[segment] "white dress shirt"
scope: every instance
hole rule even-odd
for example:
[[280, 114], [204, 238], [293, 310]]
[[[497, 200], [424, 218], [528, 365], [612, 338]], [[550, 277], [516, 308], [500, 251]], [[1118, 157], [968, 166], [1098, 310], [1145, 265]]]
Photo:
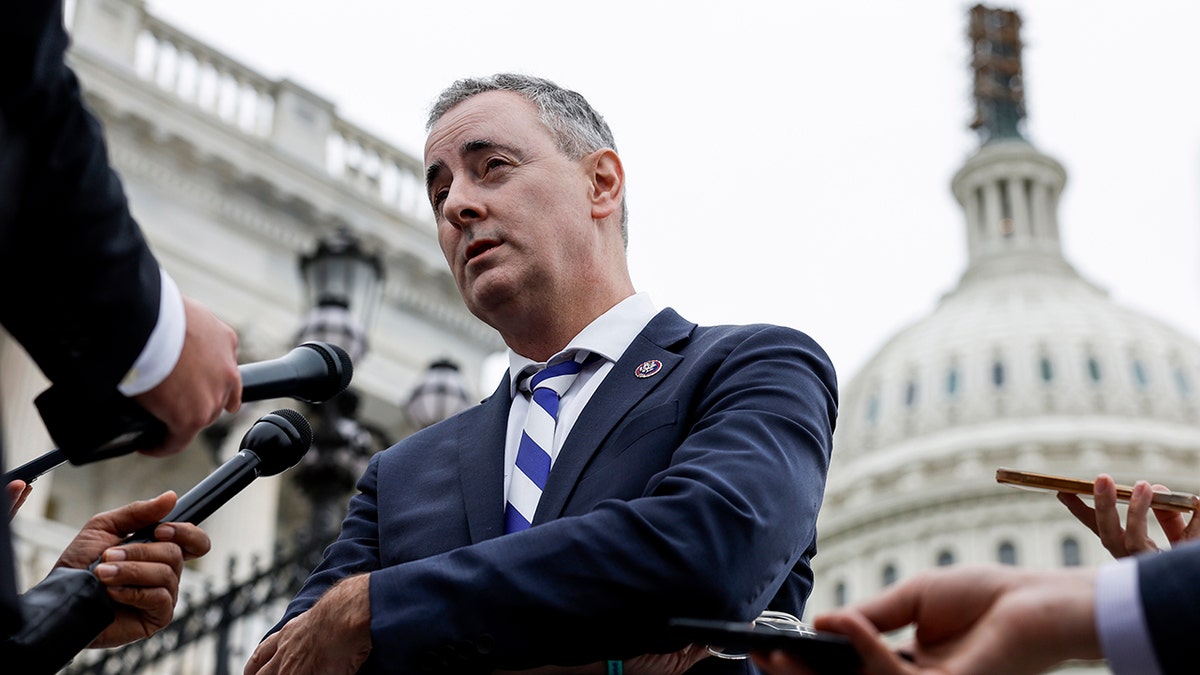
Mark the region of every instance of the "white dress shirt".
[[568, 391], [561, 397], [553, 447], [550, 451], [552, 469], [559, 450], [585, 405], [631, 343], [657, 313], [653, 303], [645, 293], [638, 293], [627, 298], [596, 319], [569, 342], [568, 346], [545, 362], [536, 362], [509, 350], [509, 368], [511, 392], [513, 400], [508, 421], [505, 451], [504, 474], [504, 494], [507, 498], [514, 468], [521, 435], [530, 403], [529, 393], [517, 391], [519, 379], [523, 372], [539, 369], [547, 364], [563, 360], [562, 355], [583, 350], [603, 357], [592, 362], [581, 371]]
[[174, 368], [181, 354], [186, 332], [186, 318], [181, 293], [172, 278], [160, 266], [160, 304], [157, 322], [137, 359], [118, 386], [119, 393], [127, 397], [132, 397], [154, 388], [164, 380]]

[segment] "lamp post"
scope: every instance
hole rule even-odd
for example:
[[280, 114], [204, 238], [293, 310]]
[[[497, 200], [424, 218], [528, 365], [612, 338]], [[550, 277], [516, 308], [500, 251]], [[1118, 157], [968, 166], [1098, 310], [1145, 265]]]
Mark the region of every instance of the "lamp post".
[[368, 348], [366, 336], [380, 301], [384, 271], [379, 257], [365, 251], [356, 237], [343, 227], [331, 238], [319, 241], [315, 250], [300, 259], [300, 271], [305, 286], [309, 310], [297, 341], [319, 340], [342, 346], [356, 363], [365, 354]]
[[[296, 342], [318, 340], [341, 346], [356, 364], [368, 352], [367, 334], [381, 297], [383, 267], [379, 257], [364, 250], [357, 238], [346, 229], [341, 229], [333, 237], [319, 241], [315, 250], [299, 259], [299, 271], [304, 281], [309, 308]], [[308, 407], [314, 435], [311, 450], [290, 474], [309, 501], [312, 509], [309, 525], [312, 544], [317, 550], [336, 533], [342, 517], [341, 504], [363, 471], [370, 456], [384, 445], [381, 434], [357, 420], [359, 395], [348, 389], [325, 403]]]
[[417, 430], [422, 429], [447, 418], [471, 406], [473, 401], [457, 364], [447, 359], [442, 359], [432, 363], [414, 388], [404, 407], [406, 414]]

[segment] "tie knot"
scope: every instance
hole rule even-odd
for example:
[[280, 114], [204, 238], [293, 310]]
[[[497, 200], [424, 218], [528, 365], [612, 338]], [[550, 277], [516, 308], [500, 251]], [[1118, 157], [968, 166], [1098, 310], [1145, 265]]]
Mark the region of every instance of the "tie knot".
[[529, 382], [530, 389], [535, 392], [541, 389], [550, 389], [560, 396], [569, 388], [582, 368], [582, 364], [576, 359], [570, 359], [546, 367], [532, 376]]

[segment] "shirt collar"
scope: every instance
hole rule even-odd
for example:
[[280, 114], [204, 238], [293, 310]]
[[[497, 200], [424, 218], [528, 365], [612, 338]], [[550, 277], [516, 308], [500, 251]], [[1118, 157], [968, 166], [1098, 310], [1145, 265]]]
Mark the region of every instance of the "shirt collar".
[[599, 355], [610, 362], [618, 361], [632, 342], [656, 314], [657, 310], [648, 295], [644, 292], [631, 295], [594, 320], [569, 342], [568, 346], [544, 363], [531, 360], [509, 349], [510, 396], [515, 397], [519, 377], [523, 371], [540, 369], [547, 363], [559, 360], [561, 354], [582, 350]]

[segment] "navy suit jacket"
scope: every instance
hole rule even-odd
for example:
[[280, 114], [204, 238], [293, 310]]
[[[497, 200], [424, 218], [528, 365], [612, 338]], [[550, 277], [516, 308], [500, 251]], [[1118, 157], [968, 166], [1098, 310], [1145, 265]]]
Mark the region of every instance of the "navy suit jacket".
[[[529, 531], [502, 536], [504, 437], [511, 401], [507, 376], [493, 395], [478, 406], [408, 438], [372, 458], [339, 536], [289, 607], [281, 624], [309, 608], [337, 579], [370, 571], [372, 653], [363, 673], [484, 672], [552, 664], [579, 664], [680, 648], [663, 630], [672, 616], [749, 620], [768, 607], [801, 615], [813, 581], [808, 559], [815, 553], [815, 525], [830, 457], [837, 399], [834, 369], [824, 351], [804, 333], [769, 325], [698, 327], [669, 309], [659, 313], [627, 349], [585, 407], [560, 451]], [[707, 659], [695, 672], [751, 672], [749, 663]], [[643, 378], [634, 375], [641, 363], [661, 362], [658, 374]]]
[[1195, 673], [1200, 666], [1200, 643], [1195, 639], [1200, 626], [1200, 543], [1190, 543], [1160, 554], [1140, 556], [1138, 562], [1138, 580], [1144, 614], [1158, 662], [1164, 675]]

